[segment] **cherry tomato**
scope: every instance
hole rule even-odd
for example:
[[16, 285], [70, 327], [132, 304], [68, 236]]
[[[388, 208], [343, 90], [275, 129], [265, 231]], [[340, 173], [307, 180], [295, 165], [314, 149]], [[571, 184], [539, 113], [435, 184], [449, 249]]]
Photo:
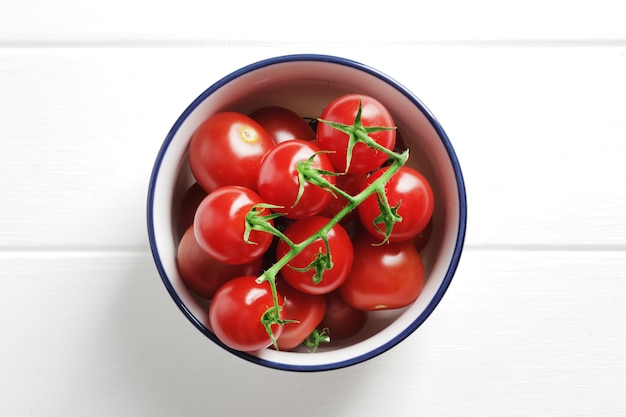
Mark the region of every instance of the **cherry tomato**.
[[[245, 276], [232, 279], [221, 286], [215, 294], [209, 308], [209, 322], [213, 331], [220, 341], [232, 349], [249, 352], [270, 347], [272, 341], [261, 319], [274, 303], [270, 285], [266, 280], [260, 284], [256, 283], [256, 276]], [[271, 330], [275, 338], [279, 338], [284, 327], [279, 324], [271, 324]], [[284, 321], [284, 307], [279, 314], [278, 318]], [[282, 297], [278, 296], [279, 304], [282, 308]]]
[[[389, 180], [385, 186], [385, 192], [390, 207], [394, 208], [399, 204], [397, 214], [402, 217], [401, 221], [393, 224], [393, 228], [389, 238], [389, 242], [395, 242], [412, 239], [426, 227], [432, 216], [434, 208], [434, 198], [432, 189], [426, 178], [419, 172], [409, 167], [402, 166]], [[385, 225], [382, 221], [374, 224], [375, 219], [381, 215], [377, 195], [372, 194], [358, 206], [357, 210], [362, 223], [368, 232], [377, 237], [384, 238]], [[389, 167], [384, 167], [372, 174], [362, 187], [367, 187], [384, 173]]]
[[268, 106], [256, 110], [248, 115], [254, 120], [258, 122], [272, 137], [275, 143], [279, 143], [294, 139], [309, 140], [314, 140], [316, 136], [315, 132], [305, 120], [295, 112], [287, 108], [279, 106]]
[[196, 240], [193, 228], [191, 225], [184, 234], [179, 244], [177, 252], [177, 265], [182, 280], [191, 291], [200, 296], [207, 299], [211, 299], [220, 286], [231, 279], [245, 275], [260, 275], [262, 270], [262, 260], [258, 259], [246, 264], [238, 265], [232, 265], [221, 262], [212, 257], [200, 247]]
[[[291, 140], [277, 145], [267, 153], [262, 162], [258, 178], [257, 187], [259, 193], [267, 203], [283, 207], [274, 211], [282, 213], [287, 217], [293, 219], [300, 219], [314, 215], [323, 209], [330, 200], [331, 196], [329, 192], [318, 186], [305, 181], [303, 183], [303, 191], [298, 201], [301, 184], [301, 180], [297, 168], [298, 164], [308, 160], [314, 156], [312, 163], [313, 168], [328, 171], [333, 171], [333, 167], [325, 153], [319, 153], [319, 148], [309, 142], [301, 140]], [[331, 184], [335, 182], [334, 176], [324, 176]]]
[[[225, 186], [217, 189], [209, 194], [199, 205], [194, 218], [194, 229], [197, 241], [201, 248], [219, 261], [230, 264], [243, 264], [248, 263], [263, 256], [272, 243], [273, 235], [262, 231], [252, 230], [249, 236], [248, 242], [244, 239], [246, 223], [246, 215], [252, 207], [263, 202], [260, 196], [252, 190], [238, 186]], [[269, 210], [265, 209], [260, 214], [269, 215]]]
[[[281, 274], [290, 285], [302, 292], [316, 295], [328, 293], [338, 288], [345, 280], [352, 266], [353, 258], [352, 243], [347, 233], [341, 225], [337, 224], [331, 228], [327, 236], [330, 254], [327, 249], [323, 239], [318, 239], [306, 247], [285, 266], [281, 270]], [[315, 216], [304, 219], [298, 220], [285, 229], [284, 233], [294, 244], [299, 244], [311, 236], [328, 223], [330, 219], [320, 216]], [[328, 257], [332, 263], [332, 267], [323, 271], [319, 282], [315, 283], [316, 267], [303, 271], [319, 256], [325, 257], [328, 265]], [[291, 249], [284, 240], [280, 240], [277, 245], [276, 253], [279, 260]]]
[[211, 116], [201, 124], [192, 136], [189, 147], [189, 161], [191, 170], [198, 183], [208, 192], [225, 185], [239, 185], [254, 190], [262, 157], [275, 145], [270, 135], [263, 127], [246, 115], [235, 112], [222, 112]]
[[[354, 125], [360, 103], [362, 107], [361, 122], [364, 127], [385, 127], [393, 129], [369, 133], [370, 138], [382, 146], [390, 150], [394, 149], [396, 138], [395, 126], [392, 116], [382, 103], [369, 96], [354, 94], [348, 94], [333, 100], [323, 111], [320, 118], [323, 120], [340, 123], [346, 125]], [[319, 122], [317, 126], [317, 137], [320, 148], [332, 151], [329, 157], [335, 168], [341, 172], [346, 172], [346, 161], [348, 142], [348, 135], [325, 123]], [[354, 173], [366, 173], [372, 171], [380, 166], [388, 159], [388, 155], [383, 152], [369, 147], [363, 143], [358, 143], [354, 146], [351, 160], [347, 172]]]
[[424, 283], [424, 268], [420, 255], [410, 241], [384, 244], [377, 246], [376, 239], [366, 233], [353, 239], [354, 251], [354, 260], [351, 272], [346, 280], [339, 290], [344, 300], [355, 308], [366, 311], [401, 308], [407, 306], [417, 299], [422, 290]]
[[194, 183], [186, 190], [181, 199], [179, 211], [179, 220], [178, 229], [180, 238], [185, 233], [188, 227], [192, 225], [195, 212], [201, 201], [206, 197], [207, 193], [198, 183]]
[[320, 330], [327, 328], [331, 344], [336, 341], [346, 339], [355, 335], [363, 328], [366, 322], [368, 313], [365, 311], [357, 309], [351, 306], [343, 299], [337, 290], [325, 295], [326, 301], [326, 311], [324, 317], [317, 328]]
[[326, 301], [325, 296], [306, 294], [295, 289], [282, 279], [277, 284], [279, 293], [284, 297], [284, 303], [285, 319], [298, 321], [284, 324], [282, 333], [277, 342], [279, 350], [291, 350], [301, 345], [315, 329], [324, 316], [326, 309]]

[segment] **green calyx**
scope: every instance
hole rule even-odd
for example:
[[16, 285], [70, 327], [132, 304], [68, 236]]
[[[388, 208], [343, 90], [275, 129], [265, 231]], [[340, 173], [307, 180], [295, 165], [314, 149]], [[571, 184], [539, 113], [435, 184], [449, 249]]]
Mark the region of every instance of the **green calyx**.
[[368, 146], [383, 152], [391, 156], [393, 152], [375, 142], [369, 135], [380, 131], [391, 130], [395, 130], [397, 127], [379, 126], [364, 126], [362, 122], [362, 104], [360, 101], [355, 119], [351, 125], [330, 121], [318, 118], [318, 121], [332, 127], [337, 130], [344, 133], [348, 136], [348, 140], [346, 156], [346, 165], [344, 173], [346, 173], [350, 166], [354, 147], [359, 142], [364, 143]]
[[274, 334], [272, 327], [274, 325], [282, 325], [283, 321], [280, 317], [282, 307], [278, 305], [273, 305], [267, 309], [261, 317], [261, 322], [270, 338], [272, 344], [277, 351], [278, 349], [277, 340]]
[[293, 244], [280, 230], [273, 226], [271, 221], [284, 215], [280, 213], [263, 214], [268, 211], [267, 210], [284, 208], [283, 207], [264, 203], [260, 203], [253, 206], [247, 213], [245, 218], [244, 241], [249, 244], [257, 244], [256, 242], [250, 241], [250, 235], [253, 230], [269, 233], [287, 242], [291, 247]]
[[[402, 221], [402, 217], [398, 213], [401, 202], [394, 207], [390, 207], [384, 192], [383, 193], [377, 192], [376, 195], [379, 208], [381, 214], [373, 220], [373, 227], [384, 235], [384, 240], [377, 245], [381, 245], [387, 243], [393, 229], [394, 224]], [[384, 223], [384, 230], [377, 226], [381, 223]]]
[[311, 333], [303, 343], [304, 346], [308, 348], [310, 352], [316, 352], [321, 342], [322, 343], [330, 343], [329, 328], [325, 328], [321, 330], [316, 329]]
[[329, 177], [341, 175], [331, 171], [320, 169], [315, 167], [315, 158], [318, 153], [327, 153], [323, 151], [314, 154], [306, 160], [298, 162], [296, 166], [298, 172], [299, 188], [296, 199], [292, 207], [295, 207], [299, 202], [304, 192], [306, 184], [310, 184], [332, 191], [332, 183], [324, 177], [331, 176]]
[[313, 269], [316, 270], [312, 277], [313, 284], [319, 284], [322, 280], [324, 271], [332, 269], [334, 264], [333, 263], [328, 240], [327, 236], [323, 236], [322, 238], [324, 241], [326, 249], [326, 252], [324, 252], [320, 249], [310, 264], [303, 268], [299, 268], [293, 267], [289, 265], [290, 268], [299, 272], [306, 272]]
[[278, 349], [277, 340], [274, 334], [272, 327], [274, 325], [283, 325], [289, 323], [297, 323], [297, 320], [285, 320], [281, 319], [281, 315], [282, 307], [277, 303], [268, 308], [261, 317], [261, 322], [269, 336], [273, 346], [277, 351]]

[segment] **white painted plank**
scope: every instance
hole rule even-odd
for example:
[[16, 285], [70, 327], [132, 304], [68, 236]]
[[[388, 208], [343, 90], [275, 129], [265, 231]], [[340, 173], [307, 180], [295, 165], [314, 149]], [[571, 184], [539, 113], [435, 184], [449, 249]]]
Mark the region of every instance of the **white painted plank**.
[[41, 44], [182, 43], [216, 43], [226, 45], [233, 43], [306, 42], [333, 44], [360, 41], [365, 43], [378, 42], [496, 41], [507, 40], [591, 41], [623, 40], [626, 34], [620, 0], [545, 1], [537, 0], [506, 2], [493, 0], [461, 1], [457, 0], [408, 2], [397, 0], [381, 3], [375, 0], [341, 1], [320, 0], [311, 5], [282, 0], [266, 3], [249, 0], [234, 2], [211, 2], [192, 0], [167, 1], [125, 0], [92, 1], [64, 0], [49, 2], [38, 0], [4, 0], [0, 6], [0, 44]]
[[626, 105], [626, 48], [512, 47], [402, 47], [387, 45], [376, 50], [392, 55], [371, 57], [370, 48], [360, 46], [319, 48], [299, 45], [294, 47], [37, 49], [0, 49], [0, 118], [0, 174], [3, 192], [0, 210], [0, 248], [145, 248], [145, 197], [152, 163], [163, 138], [183, 109], [209, 85], [237, 68], [260, 59], [288, 53], [313, 52], [340, 55], [366, 63], [394, 77], [416, 93], [439, 118], [454, 144], [464, 171], [468, 193], [469, 217], [468, 246], [536, 245], [623, 248], [626, 243], [626, 166], [622, 163], [626, 152], [626, 122], [623, 116]]
[[623, 324], [626, 308], [621, 296], [626, 290], [626, 258], [617, 252], [466, 251], [457, 275], [439, 307], [423, 325], [401, 345], [368, 362], [342, 370], [318, 374], [276, 372], [242, 361], [219, 349], [193, 328], [173, 305], [159, 279], [147, 253], [0, 253], [0, 368], [0, 414], [16, 417], [35, 415], [48, 417], [72, 414], [94, 416], [251, 415], [257, 410], [271, 410], [277, 417], [293, 415], [295, 409], [303, 417], [325, 414], [350, 417], [427, 415], [432, 416], [617, 416], [626, 413], [623, 390], [626, 379], [626, 337]]

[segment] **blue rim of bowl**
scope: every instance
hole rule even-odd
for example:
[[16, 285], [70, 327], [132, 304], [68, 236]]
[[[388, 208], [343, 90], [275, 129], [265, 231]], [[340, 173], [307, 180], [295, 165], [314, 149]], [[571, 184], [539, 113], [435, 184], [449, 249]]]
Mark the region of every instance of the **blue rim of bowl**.
[[[313, 54], [294, 54], [270, 58], [250, 64], [235, 71], [213, 84], [192, 102], [177, 120], [167, 135], [158, 153], [149, 182], [147, 201], [147, 218], [148, 234], [152, 255], [161, 278], [170, 295], [183, 314], [205, 335], [224, 349], [241, 358], [259, 365], [279, 370], [305, 372], [326, 371], [348, 367], [373, 358], [392, 348], [413, 333], [430, 315], [442, 299], [452, 280], [460, 261], [465, 239], [467, 216], [467, 205], [465, 183], [457, 156], [447, 135], [443, 128], [428, 108], [412, 93], [402, 85], [387, 75], [364, 64], [349, 59], [329, 55]], [[446, 150], [453, 167], [457, 184], [459, 203], [459, 219], [457, 239], [450, 264], [443, 281], [425, 310], [404, 330], [386, 343], [358, 356], [353, 357], [346, 360], [314, 365], [288, 364], [266, 360], [249, 353], [233, 350], [220, 341], [211, 331], [206, 328], [184, 304], [169, 279], [163, 265], [156, 242], [153, 217], [155, 185], [164, 156], [173, 138], [182, 124], [193, 111], [208, 97], [223, 86], [243, 75], [255, 70], [272, 65], [299, 61], [309, 61], [326, 62], [355, 68], [378, 78], [395, 88], [420, 109], [436, 131]]]

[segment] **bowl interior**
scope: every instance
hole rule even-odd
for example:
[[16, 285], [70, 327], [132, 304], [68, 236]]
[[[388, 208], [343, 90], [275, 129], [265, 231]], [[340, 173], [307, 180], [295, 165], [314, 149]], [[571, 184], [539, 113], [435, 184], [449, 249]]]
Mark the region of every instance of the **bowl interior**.
[[302, 370], [324, 370], [354, 364], [381, 353], [409, 335], [427, 318], [445, 292], [455, 270], [463, 243], [465, 220], [465, 198], [460, 170], [452, 149], [441, 127], [419, 100], [395, 81], [365, 66], [338, 58], [299, 56], [289, 58], [270, 60], [247, 67], [221, 80], [206, 91], [186, 110], [173, 127], [165, 142], [155, 165], [149, 199], [149, 229], [153, 253], [163, 280], [174, 299], [185, 314], [201, 331], [221, 345], [207, 327], [207, 302], [191, 294], [182, 283], [176, 267], [176, 251], [179, 235], [175, 221], [181, 196], [194, 181], [187, 163], [187, 148], [191, 135], [200, 123], [210, 115], [220, 111], [235, 111], [246, 113], [267, 105], [279, 105], [292, 109], [304, 117], [318, 117], [327, 103], [342, 94], [359, 93], [374, 96], [389, 109], [410, 152], [409, 165], [423, 173], [432, 185], [436, 200], [431, 240], [422, 253], [427, 278], [424, 289], [416, 302], [403, 309], [371, 314], [365, 327], [358, 335], [334, 347], [322, 347], [314, 354], [306, 352], [278, 352], [268, 349], [252, 353], [232, 352], [254, 362], [283, 369]]

